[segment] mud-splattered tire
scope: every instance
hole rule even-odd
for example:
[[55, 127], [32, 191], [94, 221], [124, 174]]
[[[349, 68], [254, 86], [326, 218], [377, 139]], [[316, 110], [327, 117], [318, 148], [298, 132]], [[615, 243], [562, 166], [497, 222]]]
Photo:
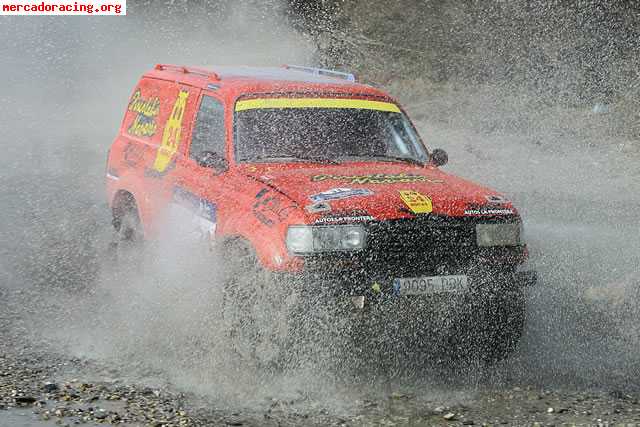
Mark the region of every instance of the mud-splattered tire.
[[110, 256], [114, 262], [118, 262], [120, 258], [124, 256], [128, 257], [138, 251], [139, 248], [143, 241], [142, 225], [135, 200], [132, 195], [126, 193], [117, 199], [112, 210], [112, 223], [114, 230], [112, 237], [109, 243], [108, 251]]
[[116, 237], [118, 241], [123, 241], [134, 242], [142, 240], [142, 233], [140, 217], [138, 211], [136, 202], [132, 195], [128, 193], [122, 194], [124, 195], [119, 196], [114, 205], [112, 212], [112, 223], [116, 233]]
[[231, 349], [243, 365], [256, 367], [262, 370], [277, 369], [282, 363], [284, 356], [284, 342], [287, 336], [288, 320], [287, 305], [284, 300], [288, 297], [281, 283], [277, 283], [275, 276], [262, 268], [252, 247], [246, 242], [240, 239], [231, 239], [219, 245], [221, 261], [223, 290], [222, 307], [222, 316], [227, 338]]
[[483, 301], [484, 305], [479, 318], [476, 345], [477, 353], [482, 361], [489, 365], [494, 364], [509, 357], [518, 347], [524, 329], [526, 317], [526, 301], [524, 289], [511, 289], [488, 297]]

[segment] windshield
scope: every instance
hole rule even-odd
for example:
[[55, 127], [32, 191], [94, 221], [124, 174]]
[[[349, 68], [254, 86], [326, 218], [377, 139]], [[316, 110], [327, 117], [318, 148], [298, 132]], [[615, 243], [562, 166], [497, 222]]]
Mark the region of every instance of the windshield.
[[295, 98], [266, 98], [236, 102], [235, 125], [236, 154], [238, 162], [283, 161], [317, 161], [336, 162], [352, 160], [364, 160], [427, 163], [428, 154], [408, 119], [394, 103], [349, 99]]

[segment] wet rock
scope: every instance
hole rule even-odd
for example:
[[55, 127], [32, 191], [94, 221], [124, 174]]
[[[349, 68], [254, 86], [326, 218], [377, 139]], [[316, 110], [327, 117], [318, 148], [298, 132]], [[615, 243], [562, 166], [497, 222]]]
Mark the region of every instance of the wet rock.
[[409, 397], [408, 395], [403, 393], [397, 392], [393, 392], [390, 396], [391, 399], [396, 400], [408, 399]]
[[237, 417], [233, 416], [234, 417], [229, 417], [225, 419], [225, 424], [231, 426], [240, 426], [244, 425], [244, 421], [241, 419]]
[[47, 393], [52, 393], [58, 390], [59, 388], [57, 384], [50, 382], [46, 382], [43, 387], [44, 392]]
[[16, 396], [15, 398], [14, 396], [15, 403], [19, 405], [28, 405], [32, 404], [38, 400], [34, 397], [30, 396]]
[[370, 408], [378, 406], [378, 403], [374, 401], [368, 400], [364, 400], [363, 405], [364, 408]]

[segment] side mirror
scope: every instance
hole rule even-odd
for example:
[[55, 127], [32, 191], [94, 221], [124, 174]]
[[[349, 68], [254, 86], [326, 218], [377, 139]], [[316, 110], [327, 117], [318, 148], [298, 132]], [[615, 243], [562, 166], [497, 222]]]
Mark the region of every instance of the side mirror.
[[445, 150], [439, 149], [434, 149], [432, 152], [430, 157], [430, 161], [433, 165], [438, 166], [442, 166], [448, 163], [448, 155]]
[[223, 171], [228, 168], [228, 164], [225, 158], [219, 154], [215, 152], [209, 151], [202, 151], [195, 156], [195, 160], [198, 165], [202, 167], [209, 168], [213, 169], [217, 171]]

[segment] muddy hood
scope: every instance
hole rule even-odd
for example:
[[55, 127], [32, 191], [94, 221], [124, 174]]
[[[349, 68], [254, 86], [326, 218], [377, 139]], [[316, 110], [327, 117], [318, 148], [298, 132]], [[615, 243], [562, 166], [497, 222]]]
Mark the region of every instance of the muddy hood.
[[270, 166], [247, 166], [241, 171], [246, 175], [282, 192], [311, 214], [321, 216], [332, 214], [346, 214], [379, 219], [389, 219], [412, 216], [422, 213], [453, 216], [486, 215], [507, 215], [517, 213], [509, 200], [498, 192], [446, 173], [434, 167], [423, 167], [401, 164], [388, 164], [369, 163], [331, 166], [302, 165]]

